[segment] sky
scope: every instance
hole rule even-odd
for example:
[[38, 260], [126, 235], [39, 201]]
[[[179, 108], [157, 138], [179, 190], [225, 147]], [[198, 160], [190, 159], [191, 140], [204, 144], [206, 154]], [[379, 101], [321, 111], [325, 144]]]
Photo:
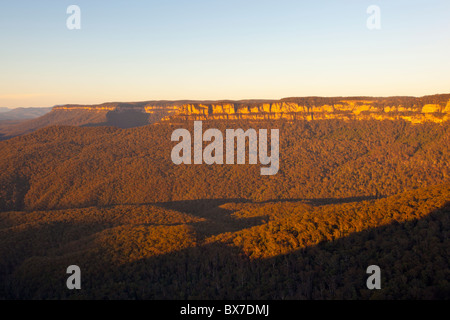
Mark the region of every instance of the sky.
[[[288, 0], [87, 0], [13, 0], [0, 0], [0, 107], [46, 107], [68, 103], [91, 104], [114, 101], [176, 100], [184, 99], [207, 100], [236, 99], [277, 99], [296, 96], [419, 96], [450, 92], [450, 0], [318, 0], [314, 1]], [[67, 28], [67, 9], [71, 4], [80, 7], [80, 29], [71, 30]], [[366, 22], [374, 15], [366, 12], [371, 4], [380, 7], [380, 29], [369, 30]]]

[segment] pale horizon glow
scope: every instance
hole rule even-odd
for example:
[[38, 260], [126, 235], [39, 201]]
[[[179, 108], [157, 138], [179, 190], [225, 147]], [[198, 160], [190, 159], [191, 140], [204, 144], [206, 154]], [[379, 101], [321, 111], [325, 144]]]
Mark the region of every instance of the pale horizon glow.
[[[277, 99], [296, 96], [420, 96], [445, 93], [450, 93], [450, 1], [446, 0], [378, 0], [310, 1], [288, 0], [202, 0], [102, 1], [98, 0], [44, 1], [19, 0], [0, 2], [0, 62], [0, 107], [48, 107], [65, 104], [95, 104], [114, 101], [119, 102], [157, 100], [212, 100]], [[67, 7], [74, 4], [81, 8], [81, 30], [66, 29]], [[368, 15], [365, 10], [371, 5], [378, 5], [381, 10], [381, 30], [368, 30], [366, 26]]]

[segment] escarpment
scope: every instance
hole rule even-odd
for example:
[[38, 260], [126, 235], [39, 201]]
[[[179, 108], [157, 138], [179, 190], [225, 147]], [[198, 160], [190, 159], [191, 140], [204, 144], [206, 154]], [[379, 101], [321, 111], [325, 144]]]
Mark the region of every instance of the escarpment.
[[[449, 120], [450, 114], [450, 94], [420, 97], [391, 97], [385, 98], [363, 97], [319, 97], [287, 98], [276, 101], [272, 100], [211, 101], [152, 101], [129, 103], [108, 103], [90, 106], [70, 105], [55, 107], [52, 112], [81, 112], [106, 113], [106, 123], [122, 127], [134, 126], [132, 118], [130, 124], [123, 126], [120, 122], [134, 113], [140, 125], [161, 121], [196, 120], [276, 120], [280, 119], [309, 121], [330, 119], [353, 120], [403, 120], [415, 123], [421, 123], [429, 121], [439, 123]], [[116, 119], [115, 123], [111, 123], [111, 119]]]
[[421, 97], [389, 97], [385, 98], [363, 97], [319, 97], [287, 98], [279, 100], [199, 101], [190, 100], [170, 101], [151, 101], [120, 103], [122, 102], [105, 103], [97, 105], [65, 105], [53, 107], [52, 111], [38, 118], [11, 125], [0, 125], [0, 141], [16, 136], [26, 134], [47, 126], [60, 125], [89, 127], [96, 126], [112, 126], [126, 129], [155, 123], [197, 120], [276, 120], [283, 119], [291, 121], [310, 121], [331, 119], [348, 120], [401, 120], [410, 122], [415, 124], [428, 122], [441, 123], [450, 120], [450, 94], [443, 94]]
[[163, 119], [167, 121], [174, 119], [193, 120], [276, 120], [280, 119], [295, 120], [305, 120], [309, 121], [330, 119], [353, 120], [404, 120], [414, 123], [433, 122], [440, 123], [450, 119], [450, 95], [440, 95], [420, 98], [365, 98], [361, 99], [337, 98], [289, 98], [274, 102], [247, 103], [243, 102], [211, 103], [194, 103], [181, 105], [175, 115]]

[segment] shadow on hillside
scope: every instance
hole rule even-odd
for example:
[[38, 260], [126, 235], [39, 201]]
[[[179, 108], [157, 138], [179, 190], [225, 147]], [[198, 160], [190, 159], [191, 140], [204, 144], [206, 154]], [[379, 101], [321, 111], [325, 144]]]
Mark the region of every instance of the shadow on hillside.
[[334, 198], [330, 198], [300, 199], [291, 199], [271, 200], [267, 200], [260, 203], [266, 203], [287, 202], [300, 202], [314, 206], [318, 206], [334, 204], [338, 204], [351, 203], [365, 201], [375, 200], [385, 198], [385, 196], [360, 196], [356, 197]]
[[149, 114], [138, 111], [134, 111], [130, 110], [125, 112], [108, 112], [106, 116], [108, 125], [118, 127], [124, 129], [142, 126], [148, 125], [150, 117]]
[[[450, 293], [448, 249], [450, 245], [448, 234], [450, 227], [450, 203], [422, 218], [401, 223], [396, 222], [386, 225], [361, 231], [333, 241], [327, 241], [270, 258], [262, 259], [251, 259], [238, 248], [231, 244], [215, 242], [121, 264], [116, 264], [108, 254], [110, 247], [100, 248], [96, 255], [75, 254], [71, 251], [61, 255], [62, 246], [57, 252], [49, 251], [39, 257], [29, 257], [25, 262], [26, 267], [5, 276], [3, 298], [14, 299], [169, 299], [177, 300], [194, 299], [297, 299], [450, 299]], [[67, 290], [65, 286], [67, 263], [79, 264], [83, 271], [83, 290], [75, 292]], [[371, 291], [366, 287], [366, 268], [371, 265], [378, 265], [381, 269], [382, 289]], [[48, 241], [55, 246], [62, 235], [60, 225]], [[65, 228], [73, 227], [78, 226], [69, 222]], [[82, 229], [92, 229], [87, 225], [82, 225]], [[22, 236], [33, 238], [31, 234]]]
[[385, 196], [360, 196], [356, 197], [334, 198], [319, 198], [309, 199], [305, 198], [301, 199], [278, 199], [262, 201], [254, 201], [242, 198], [216, 199], [183, 200], [160, 203], [155, 204], [166, 208], [184, 212], [194, 214], [203, 210], [209, 210], [215, 207], [218, 207], [228, 203], [253, 203], [257, 204], [285, 202], [299, 202], [315, 206], [350, 203], [375, 200], [385, 198]]
[[155, 123], [167, 116], [167, 113], [163, 112], [156, 112], [152, 114], [134, 110], [124, 110], [122, 111], [111, 111], [106, 114], [106, 121], [99, 123], [93, 123], [84, 125], [81, 127], [96, 127], [111, 126], [124, 129], [139, 127]]
[[173, 201], [173, 202], [160, 203], [154, 204], [167, 209], [174, 210], [192, 215], [201, 218], [205, 219], [205, 221], [192, 224], [199, 236], [199, 240], [202, 240], [208, 237], [229, 232], [235, 232], [244, 229], [263, 224], [267, 217], [263, 216], [252, 218], [241, 218], [237, 219], [231, 215], [234, 211], [221, 208], [222, 205], [229, 203], [248, 203], [248, 200], [240, 199], [207, 199], [205, 200]]
[[129, 111], [119, 112], [111, 111], [106, 114], [106, 121], [98, 123], [92, 123], [83, 125], [80, 127], [96, 127], [111, 126], [124, 129], [132, 128], [137, 127], [144, 126], [149, 124], [149, 114], [144, 113], [139, 111], [127, 110]]
[[[203, 199], [199, 200], [193, 200], [175, 201], [163, 203], [159, 203], [153, 204], [167, 209], [174, 210], [192, 215], [197, 217], [206, 219], [206, 221], [193, 224], [194, 228], [200, 234], [200, 239], [228, 232], [234, 232], [248, 228], [264, 224], [268, 217], [267, 215], [249, 218], [237, 218], [232, 216], [234, 211], [221, 208], [222, 205], [229, 203], [255, 203], [255, 202], [245, 199]], [[291, 199], [271, 201], [257, 202], [256, 204], [287, 202], [299, 202], [314, 206], [349, 203], [379, 199], [379, 197], [371, 196], [365, 197], [333, 198], [301, 199]]]
[[[130, 292], [129, 298], [144, 299], [368, 299], [372, 298], [389, 299], [450, 299], [449, 264], [448, 250], [450, 243], [448, 235], [450, 227], [450, 204], [431, 213], [423, 219], [409, 221], [404, 223], [395, 223], [362, 231], [334, 241], [326, 242], [268, 259], [250, 259], [236, 247], [220, 243], [213, 243], [139, 261], [119, 267], [115, 273], [122, 276], [118, 278], [116, 284], [122, 280], [121, 292]], [[366, 284], [368, 276], [366, 270], [369, 265], [378, 265], [382, 271], [382, 290], [368, 291]], [[91, 289], [109, 293], [102, 298], [114, 298], [118, 295], [110, 289], [115, 287], [105, 279], [106, 283], [98, 283], [100, 288], [95, 287]], [[133, 281], [136, 277], [137, 270], [141, 272], [139, 281]]]

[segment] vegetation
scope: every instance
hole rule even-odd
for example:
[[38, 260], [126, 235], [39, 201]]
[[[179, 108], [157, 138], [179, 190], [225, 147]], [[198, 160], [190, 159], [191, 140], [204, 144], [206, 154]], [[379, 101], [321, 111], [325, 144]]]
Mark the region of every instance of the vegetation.
[[1, 142], [0, 169], [0, 210], [27, 210], [54, 209], [125, 204], [140, 204], [203, 199], [243, 199], [255, 201], [365, 197], [378, 197], [392, 195], [411, 189], [432, 185], [448, 181], [450, 174], [449, 158], [450, 154], [450, 125], [427, 124], [415, 125], [400, 121], [359, 121], [349, 122], [329, 120], [310, 122], [293, 122], [281, 121], [248, 123], [223, 121], [204, 123], [204, 127], [213, 126], [224, 132], [226, 128], [276, 128], [280, 130], [280, 170], [276, 176], [260, 176], [260, 165], [174, 165], [170, 157], [172, 147], [177, 143], [171, 143], [170, 136], [175, 128], [192, 128], [192, 123], [160, 124], [125, 130], [109, 128], [49, 127], [32, 134]]
[[[174, 165], [170, 159], [172, 131], [177, 128], [192, 128], [192, 123], [158, 124], [126, 130], [108, 127], [85, 128], [73, 127], [49, 127], [28, 135], [0, 142], [0, 298], [9, 299], [449, 299], [450, 295], [449, 241], [450, 237], [449, 124], [428, 123], [416, 125], [401, 121], [353, 121], [328, 120], [309, 122], [204, 122], [204, 127], [225, 128], [280, 128], [280, 172], [274, 176], [260, 176], [260, 165]], [[81, 267], [82, 273], [82, 290], [72, 292], [66, 288], [66, 267], [75, 264]], [[382, 269], [382, 290], [369, 291], [366, 286], [366, 268], [374, 263]]]
[[[450, 298], [449, 267], [449, 214], [450, 184], [411, 191], [384, 199], [350, 203], [312, 206], [297, 202], [281, 203], [230, 203], [217, 206], [213, 203], [206, 204], [197, 216], [152, 206], [121, 206], [104, 209], [93, 208], [32, 212], [5, 212], [0, 214], [0, 278], [2, 285], [0, 294], [3, 298], [22, 299], [301, 299], [446, 299]], [[82, 291], [74, 292], [65, 289], [65, 268], [73, 263], [79, 265], [82, 271]], [[372, 263], [382, 268], [382, 290], [370, 291], [365, 287], [366, 269]], [[211, 230], [218, 208], [229, 213], [222, 213], [226, 228]], [[248, 217], [259, 217], [258, 226], [248, 227]], [[189, 203], [165, 204], [169, 207], [176, 205], [189, 207]], [[235, 231], [230, 226], [241, 228]]]

